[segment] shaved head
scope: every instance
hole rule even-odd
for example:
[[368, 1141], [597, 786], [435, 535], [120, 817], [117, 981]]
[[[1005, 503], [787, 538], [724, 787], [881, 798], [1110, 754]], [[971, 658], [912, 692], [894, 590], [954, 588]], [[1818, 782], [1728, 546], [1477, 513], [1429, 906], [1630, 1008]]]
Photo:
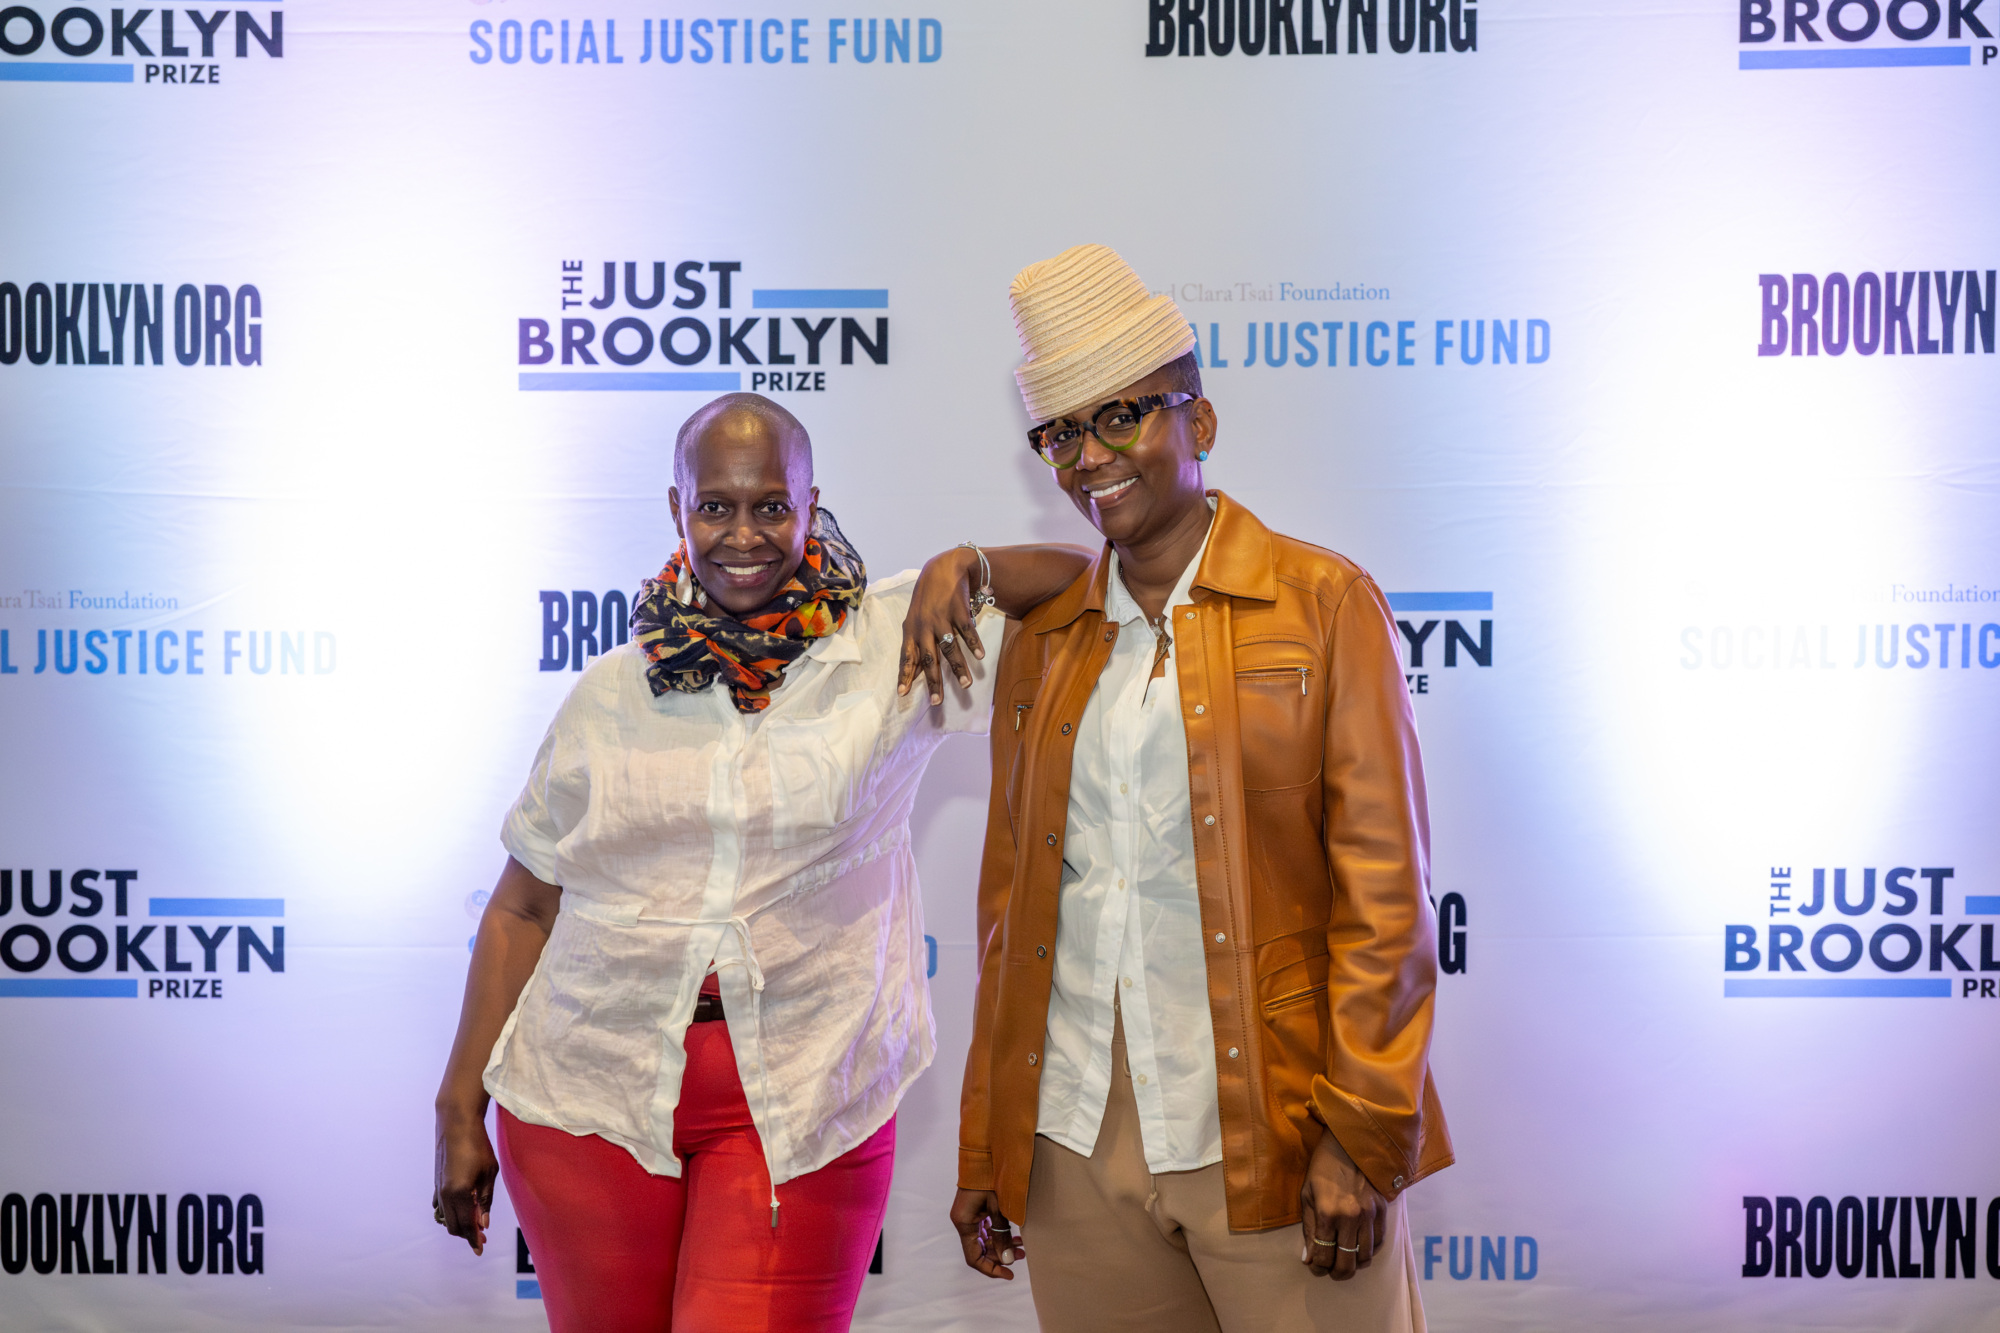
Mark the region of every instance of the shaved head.
[[748, 443], [754, 439], [775, 440], [783, 451], [786, 476], [809, 487], [813, 476], [812, 446], [807, 430], [785, 407], [759, 394], [741, 392], [726, 394], [701, 407], [686, 420], [677, 434], [674, 457], [674, 478], [679, 489], [691, 493], [699, 469], [694, 459], [705, 438], [728, 444]]

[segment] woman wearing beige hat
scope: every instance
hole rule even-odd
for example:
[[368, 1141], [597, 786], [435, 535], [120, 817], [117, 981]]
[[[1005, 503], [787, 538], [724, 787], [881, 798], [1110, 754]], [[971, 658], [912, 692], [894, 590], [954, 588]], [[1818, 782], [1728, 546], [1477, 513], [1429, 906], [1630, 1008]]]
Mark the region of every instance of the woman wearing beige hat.
[[960, 1188], [952, 1212], [970, 1266], [1000, 1278], [1033, 1241], [1032, 1289], [1043, 1328], [1177, 1330], [1422, 1329], [1423, 1317], [1403, 1200], [1408, 1187], [1453, 1159], [1428, 1066], [1436, 970], [1421, 759], [1387, 603], [1371, 577], [1345, 557], [1273, 532], [1222, 492], [1204, 490], [1202, 466], [1217, 442], [1217, 413], [1202, 393], [1191, 326], [1107, 247], [1086, 244], [1020, 272], [1011, 298], [1027, 361], [1016, 373], [1032, 426], [1027, 441], [1106, 544], [1097, 560], [1065, 590], [1026, 615], [996, 664], [992, 786], [979, 902], [980, 978], [962, 1101]]

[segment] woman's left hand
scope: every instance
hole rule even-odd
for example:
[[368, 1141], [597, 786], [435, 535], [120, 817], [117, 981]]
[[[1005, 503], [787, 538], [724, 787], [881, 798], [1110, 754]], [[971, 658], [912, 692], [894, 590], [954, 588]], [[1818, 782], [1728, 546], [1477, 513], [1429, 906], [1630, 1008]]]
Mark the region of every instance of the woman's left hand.
[[923, 568], [916, 583], [904, 624], [898, 694], [907, 694], [920, 674], [926, 681], [931, 705], [943, 703], [943, 671], [948, 665], [962, 688], [972, 683], [964, 652], [983, 660], [985, 653], [970, 610], [971, 580], [978, 567], [978, 557], [971, 549], [955, 548], [932, 558]]
[[1330, 1133], [1325, 1133], [1313, 1153], [1301, 1192], [1303, 1244], [1301, 1258], [1315, 1275], [1329, 1275], [1336, 1281], [1351, 1279], [1359, 1269], [1367, 1267], [1384, 1240], [1389, 1205]]

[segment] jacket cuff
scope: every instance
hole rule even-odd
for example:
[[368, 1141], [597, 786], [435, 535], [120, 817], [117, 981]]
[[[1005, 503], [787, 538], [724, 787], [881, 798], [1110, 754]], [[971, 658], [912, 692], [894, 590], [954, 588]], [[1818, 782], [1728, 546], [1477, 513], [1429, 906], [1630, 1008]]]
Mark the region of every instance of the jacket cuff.
[[1361, 1103], [1336, 1089], [1324, 1076], [1314, 1076], [1311, 1095], [1311, 1112], [1328, 1130], [1382, 1197], [1392, 1200], [1416, 1180], [1418, 1173], [1412, 1160], [1392, 1138], [1384, 1132]]
[[961, 1147], [959, 1151], [958, 1188], [972, 1190], [990, 1191], [996, 1189], [991, 1150]]

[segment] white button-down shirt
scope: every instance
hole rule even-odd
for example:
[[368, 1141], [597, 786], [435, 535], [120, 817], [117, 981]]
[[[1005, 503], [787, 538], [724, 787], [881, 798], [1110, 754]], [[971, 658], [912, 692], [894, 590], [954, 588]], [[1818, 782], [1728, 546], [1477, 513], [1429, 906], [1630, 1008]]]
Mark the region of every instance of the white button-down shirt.
[[[517, 1118], [621, 1144], [651, 1173], [679, 1176], [672, 1135], [686, 1061], [684, 1035], [706, 974], [717, 971], [743, 1087], [776, 1184], [817, 1169], [864, 1141], [885, 1123], [936, 1051], [921, 906], [908, 823], [926, 762], [948, 732], [985, 732], [990, 716], [990, 670], [968, 654], [975, 685], [967, 692], [947, 678], [944, 706], [933, 709], [923, 688], [896, 695], [902, 624], [916, 576], [908, 572], [873, 584], [841, 628], [792, 664], [763, 714], [739, 714], [721, 681], [702, 692], [651, 694], [640, 649], [624, 644], [591, 664], [556, 715], [501, 837], [508, 851], [537, 877], [564, 888], [553, 932], [485, 1067], [485, 1087]], [[980, 630], [997, 646], [1002, 619], [990, 611]]]
[[[1163, 676], [1151, 680], [1158, 641], [1144, 614], [1126, 590], [1114, 553], [1105, 596], [1105, 617], [1121, 629], [1082, 716], [1073, 756], [1056, 949], [1037, 1132], [1085, 1156], [1094, 1149], [1110, 1087], [1114, 995], [1121, 1012], [1147, 1167], [1154, 1173], [1197, 1169], [1222, 1160], [1214, 1045], [1193, 847], [1187, 747], [1176, 674], [1170, 658]], [[1188, 603], [1202, 553], [1197, 551], [1166, 603], [1169, 614]]]

